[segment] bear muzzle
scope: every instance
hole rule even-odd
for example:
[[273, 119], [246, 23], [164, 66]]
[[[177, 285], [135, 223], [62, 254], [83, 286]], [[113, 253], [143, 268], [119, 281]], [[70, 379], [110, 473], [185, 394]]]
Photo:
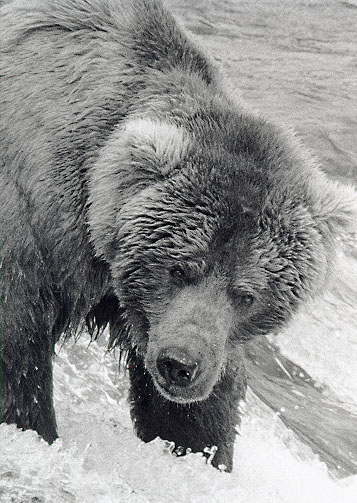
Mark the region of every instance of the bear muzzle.
[[150, 321], [150, 327], [145, 355], [145, 365], [152, 377], [156, 388], [166, 399], [179, 403], [188, 403], [205, 400], [211, 394], [214, 387], [220, 379], [225, 370], [227, 346], [234, 313], [233, 309], [222, 286], [213, 281], [207, 281], [201, 284], [185, 287], [170, 301], [165, 310]]
[[148, 351], [145, 363], [146, 367], [152, 376], [156, 389], [167, 399], [179, 403], [190, 403], [204, 400], [209, 396], [215, 384], [219, 379], [221, 375], [221, 367], [212, 355], [208, 358], [196, 351], [190, 352], [189, 347], [168, 346], [170, 347], [161, 347], [159, 351]]

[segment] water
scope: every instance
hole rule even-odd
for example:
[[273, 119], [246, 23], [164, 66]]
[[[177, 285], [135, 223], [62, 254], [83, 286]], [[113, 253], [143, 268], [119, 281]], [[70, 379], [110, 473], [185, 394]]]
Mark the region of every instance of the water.
[[[158, 440], [145, 445], [133, 435], [126, 399], [127, 378], [117, 373], [117, 357], [105, 353], [105, 340], [89, 345], [84, 336], [78, 343], [69, 342], [62, 349], [58, 345], [54, 371], [56, 406], [60, 438], [52, 447], [40, 440], [34, 432], [18, 432], [14, 426], [0, 425], [0, 503], [48, 503], [180, 502], [311, 503], [355, 503], [357, 499], [357, 474], [337, 480], [313, 451], [283, 424], [280, 417], [263, 404], [255, 394], [249, 393], [242, 424], [235, 448], [235, 468], [232, 474], [220, 473], [208, 466], [199, 454], [177, 459], [171, 456], [164, 442]], [[249, 105], [276, 121], [295, 128], [306, 144], [314, 150], [331, 177], [357, 183], [357, 104], [356, 54], [357, 40], [357, 2], [330, 0], [245, 0], [167, 0], [168, 5], [194, 34], [200, 44], [206, 47]], [[357, 241], [350, 237], [338, 257], [337, 274], [323, 295], [305, 308], [282, 334], [271, 338], [284, 355], [302, 367], [322, 387], [324, 395], [352, 413], [357, 411]], [[325, 427], [324, 420], [309, 427], [317, 432]], [[352, 442], [357, 425], [351, 425], [351, 450], [357, 451]], [[338, 424], [335, 436], [328, 439], [338, 447]]]
[[338, 481], [331, 478], [325, 465], [281, 423], [279, 417], [261, 403], [253, 394], [249, 392], [241, 429], [235, 448], [235, 468], [232, 474], [220, 473], [206, 464], [200, 454], [193, 454], [183, 458], [174, 458], [163, 441], [158, 439], [150, 444], [144, 444], [133, 435], [126, 398], [127, 380], [124, 375], [118, 375], [116, 357], [105, 353], [105, 340], [88, 345], [89, 339], [83, 336], [77, 344], [71, 342], [61, 349], [58, 345], [54, 376], [56, 403], [60, 440], [50, 447], [33, 432], [18, 432], [14, 426], [0, 425], [0, 502], [42, 503], [46, 502], [67, 503], [137, 502], [141, 503], [202, 502], [291, 503], [331, 503], [355, 503], [357, 491], [357, 475]]

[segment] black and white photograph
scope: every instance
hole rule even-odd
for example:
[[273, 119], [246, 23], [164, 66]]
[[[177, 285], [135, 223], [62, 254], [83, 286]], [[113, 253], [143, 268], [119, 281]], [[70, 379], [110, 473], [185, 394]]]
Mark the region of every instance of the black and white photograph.
[[0, 503], [357, 503], [357, 0], [0, 0]]

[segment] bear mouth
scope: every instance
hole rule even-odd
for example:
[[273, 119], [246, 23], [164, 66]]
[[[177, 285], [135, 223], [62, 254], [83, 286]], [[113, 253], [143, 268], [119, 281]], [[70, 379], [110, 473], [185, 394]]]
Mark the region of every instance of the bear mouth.
[[172, 384], [162, 383], [153, 375], [153, 380], [156, 388], [159, 393], [167, 400], [181, 404], [187, 404], [202, 401], [208, 398], [212, 390], [213, 389], [206, 389], [202, 384], [196, 383], [194, 385], [186, 387], [179, 386]]

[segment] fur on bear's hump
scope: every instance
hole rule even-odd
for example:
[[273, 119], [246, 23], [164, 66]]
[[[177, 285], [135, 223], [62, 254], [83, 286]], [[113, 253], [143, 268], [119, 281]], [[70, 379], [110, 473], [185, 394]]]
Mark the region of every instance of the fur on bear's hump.
[[313, 216], [319, 225], [325, 227], [330, 239], [341, 234], [357, 232], [357, 193], [355, 188], [351, 185], [340, 184], [340, 182], [329, 179], [323, 174], [319, 173], [319, 177], [312, 180], [315, 196], [314, 205], [312, 210]]
[[[308, 212], [313, 221], [316, 228], [324, 239], [331, 241], [346, 233], [355, 233], [357, 229], [357, 195], [356, 188], [350, 184], [345, 184], [327, 177], [323, 170], [323, 168], [307, 148], [298, 140], [295, 131], [279, 129], [271, 137], [271, 143], [265, 152], [267, 163], [271, 164], [273, 169], [267, 171], [267, 176], [271, 176], [272, 187], [271, 191], [273, 208], [283, 210], [282, 199], [294, 207], [301, 204]], [[269, 133], [265, 138], [269, 144]]]
[[[19, 42], [28, 33], [33, 30], [51, 27], [71, 31], [77, 31], [83, 29], [90, 29], [98, 31], [106, 31], [109, 26], [113, 26], [116, 23], [121, 26], [128, 23], [134, 12], [133, 6], [136, 0], [92, 0], [89, 2], [86, 0], [13, 0], [3, 7], [2, 10], [4, 17], [10, 12], [12, 16], [7, 19], [8, 23], [4, 27], [2, 34], [2, 38], [10, 43]], [[11, 33], [11, 37], [7, 36]]]
[[98, 255], [108, 257], [108, 252], [119, 231], [117, 217], [120, 209], [135, 198], [140, 192], [170, 175], [188, 153], [192, 140], [185, 129], [171, 122], [148, 118], [142, 119], [128, 119], [116, 128], [103, 148], [97, 161], [91, 171], [89, 187], [89, 224], [91, 231], [91, 237]]

